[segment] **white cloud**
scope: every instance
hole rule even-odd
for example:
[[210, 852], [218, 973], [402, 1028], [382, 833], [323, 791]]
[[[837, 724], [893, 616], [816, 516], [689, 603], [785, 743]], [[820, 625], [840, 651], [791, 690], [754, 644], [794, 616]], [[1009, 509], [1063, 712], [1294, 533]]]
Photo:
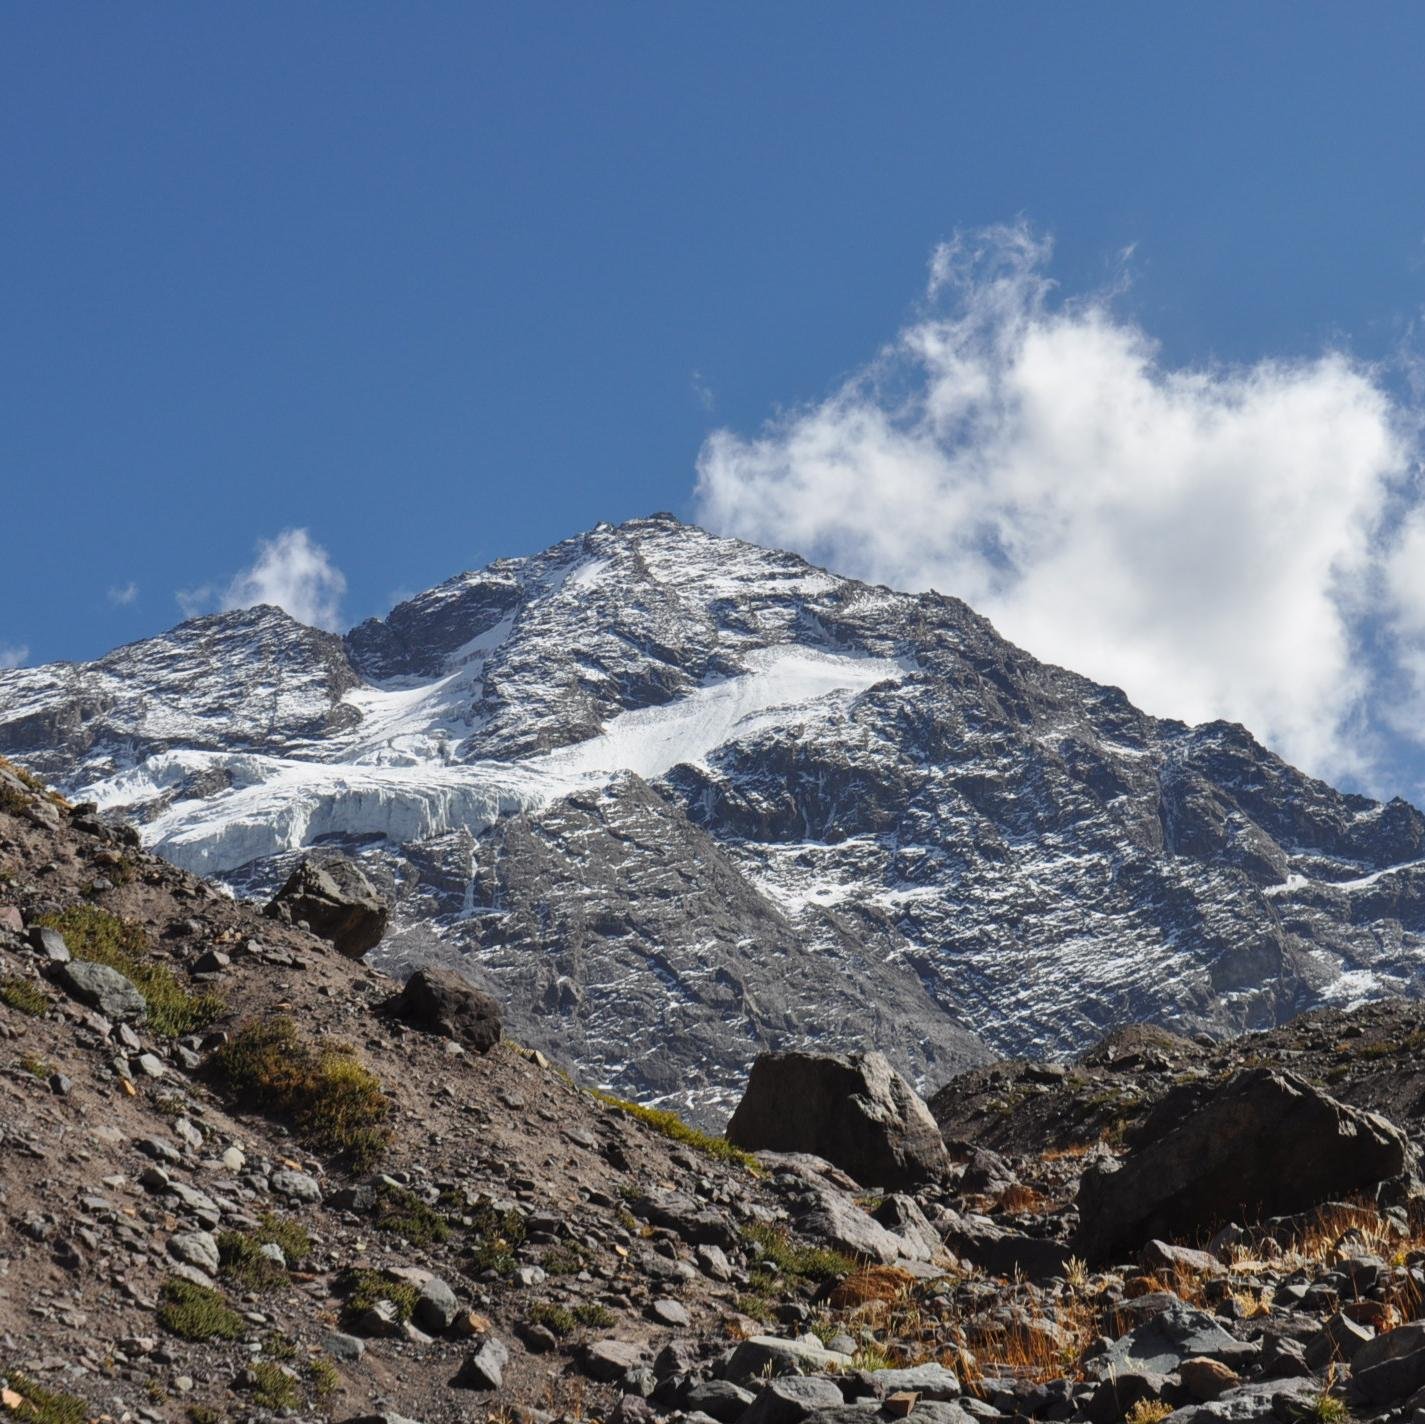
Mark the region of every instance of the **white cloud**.
[[0, 644], [0, 670], [18, 668], [25, 664], [29, 655], [29, 650], [28, 646], [21, 644], [8, 645]]
[[226, 610], [270, 604], [281, 608], [302, 624], [333, 630], [341, 628], [340, 603], [346, 589], [345, 575], [332, 564], [328, 551], [313, 541], [306, 529], [286, 529], [271, 540], [259, 540], [254, 563], [221, 587], [210, 584], [178, 592], [177, 599], [186, 616], [194, 616], [217, 607]]
[[107, 597], [109, 602], [116, 607], [130, 606], [138, 599], [139, 588], [136, 582], [130, 581], [124, 584], [112, 586], [107, 590]]
[[[1050, 243], [1022, 224], [948, 242], [934, 251], [925, 305], [874, 360], [823, 401], [775, 420], [753, 437], [717, 430], [699, 454], [698, 517], [713, 528], [800, 551], [841, 571], [910, 589], [933, 587], [963, 597], [1031, 653], [1124, 688], [1147, 711], [1192, 721], [1223, 717], [1242, 722], [1298, 764], [1321, 775], [1368, 775], [1360, 728], [1372, 685], [1357, 639], [1388, 562], [1398, 498], [1415, 455], [1406, 420], [1374, 370], [1335, 350], [1304, 360], [1184, 369], [1166, 366], [1147, 333], [1112, 307], [1117, 290], [1063, 301], [1046, 274]], [[1420, 546], [1383, 585], [1396, 602], [1413, 599], [1420, 621], [1403, 632], [1425, 648], [1425, 522], [1405, 535]]]

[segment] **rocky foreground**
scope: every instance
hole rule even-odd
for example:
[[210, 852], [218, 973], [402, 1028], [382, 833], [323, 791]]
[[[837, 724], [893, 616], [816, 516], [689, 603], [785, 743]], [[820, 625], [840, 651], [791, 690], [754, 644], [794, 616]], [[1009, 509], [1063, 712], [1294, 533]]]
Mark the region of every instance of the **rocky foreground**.
[[1425, 1410], [1425, 1238], [1417, 1144], [1425, 1111], [1425, 1011], [1401, 1002], [1320, 1014], [1224, 1046], [1143, 1029], [1119, 1033], [1073, 1064], [1003, 1063], [952, 1079], [927, 1107], [879, 1056], [764, 1055], [723, 1138], [595, 1093], [501, 1035], [497, 1005], [437, 970], [401, 986], [356, 959], [379, 910], [311, 871], [268, 916], [139, 849], [135, 836], [0, 765], [0, 1407], [19, 1420], [472, 1420], [874, 1424], [965, 1424], [1002, 1419], [1176, 1421], [1408, 1419]]

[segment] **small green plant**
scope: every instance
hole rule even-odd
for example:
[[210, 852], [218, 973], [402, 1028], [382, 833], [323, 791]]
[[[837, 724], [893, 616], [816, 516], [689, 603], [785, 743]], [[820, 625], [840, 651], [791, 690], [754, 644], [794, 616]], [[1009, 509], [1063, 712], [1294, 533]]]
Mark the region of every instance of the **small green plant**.
[[54, 1070], [53, 1065], [47, 1061], [30, 1053], [20, 1060], [20, 1066], [25, 1072], [38, 1079], [47, 1079]]
[[247, 1367], [246, 1381], [254, 1402], [261, 1407], [273, 1410], [295, 1409], [301, 1403], [301, 1394], [295, 1379], [278, 1364], [265, 1361], [255, 1361]]
[[412, 1283], [392, 1280], [381, 1271], [361, 1268], [349, 1268], [338, 1281], [338, 1292], [346, 1297], [343, 1313], [344, 1320], [349, 1324], [354, 1324], [380, 1301], [389, 1301], [396, 1309], [398, 1320], [403, 1322], [411, 1318], [420, 1295], [419, 1288]]
[[1163, 1401], [1145, 1398], [1138, 1401], [1130, 1408], [1124, 1417], [1125, 1424], [1158, 1424], [1173, 1412], [1172, 1406]]
[[0, 1002], [17, 1011], [32, 1017], [42, 1017], [51, 1006], [51, 999], [33, 981], [19, 976], [8, 976], [0, 980]]
[[615, 1316], [606, 1306], [596, 1303], [583, 1303], [573, 1308], [573, 1315], [579, 1324], [591, 1328], [606, 1328], [614, 1324]]
[[480, 1239], [469, 1250], [472, 1271], [477, 1275], [490, 1270], [501, 1277], [511, 1275], [519, 1264], [514, 1250], [525, 1240], [526, 1230], [524, 1218], [517, 1210], [499, 1211], [488, 1205], [473, 1214], [470, 1230]]
[[20, 1397], [22, 1402], [17, 1406], [12, 1406], [6, 1417], [29, 1424], [85, 1424], [89, 1417], [89, 1409], [83, 1400], [63, 1392], [48, 1389], [14, 1369], [0, 1370], [11, 1391]]
[[1302, 1424], [1340, 1424], [1349, 1417], [1347, 1407], [1343, 1400], [1324, 1390], [1309, 1399], [1302, 1409], [1298, 1417]]
[[745, 1238], [759, 1250], [763, 1260], [775, 1266], [786, 1276], [797, 1280], [820, 1283], [850, 1274], [857, 1268], [857, 1262], [846, 1254], [826, 1248], [811, 1247], [795, 1241], [783, 1229], [754, 1223], [745, 1230]]
[[157, 1319], [170, 1333], [187, 1340], [200, 1342], [215, 1339], [239, 1339], [246, 1333], [247, 1326], [243, 1319], [229, 1307], [221, 1292], [178, 1277], [170, 1277], [162, 1285]]
[[556, 1245], [549, 1248], [540, 1259], [540, 1266], [550, 1275], [565, 1275], [576, 1274], [584, 1269], [585, 1263], [583, 1256], [577, 1249], [562, 1245]]
[[196, 1404], [188, 1406], [187, 1415], [190, 1424], [223, 1424], [223, 1417], [218, 1410], [210, 1406], [202, 1404]]
[[281, 1248], [289, 1266], [300, 1267], [312, 1253], [312, 1241], [310, 1235], [299, 1223], [270, 1211], [260, 1218], [258, 1229], [252, 1235], [259, 1245], [276, 1244]]
[[403, 1238], [412, 1245], [423, 1246], [448, 1240], [451, 1230], [446, 1217], [409, 1189], [390, 1183], [383, 1183], [378, 1191], [374, 1222], [378, 1229]]
[[704, 1132], [688, 1124], [671, 1111], [652, 1108], [620, 1098], [601, 1090], [593, 1089], [591, 1095], [606, 1106], [638, 1120], [674, 1141], [694, 1148], [715, 1159], [740, 1166], [757, 1176], [762, 1170], [755, 1156], [735, 1146], [724, 1138]]
[[219, 1272], [224, 1279], [245, 1290], [259, 1292], [274, 1290], [288, 1283], [288, 1273], [281, 1264], [261, 1252], [262, 1243], [254, 1235], [230, 1229], [219, 1234], [217, 1240], [220, 1261]]
[[341, 1157], [356, 1170], [366, 1170], [384, 1154], [390, 1137], [385, 1124], [390, 1109], [377, 1078], [357, 1060], [349, 1045], [329, 1040], [314, 1044], [301, 1036], [290, 1017], [276, 1016], [248, 1023], [212, 1056], [211, 1067], [241, 1102], [290, 1120], [302, 1140], [314, 1149]]
[[879, 1346], [874, 1344], [862, 1345], [853, 1357], [853, 1368], [870, 1371], [888, 1369], [893, 1367], [894, 1362], [889, 1354]]
[[262, 1353], [271, 1360], [289, 1361], [297, 1357], [298, 1351], [294, 1343], [286, 1336], [276, 1331], [272, 1331], [262, 1340]]
[[41, 917], [39, 924], [60, 931], [74, 958], [103, 964], [125, 975], [141, 993], [147, 1006], [149, 1027], [160, 1036], [178, 1037], [211, 1024], [227, 1007], [219, 996], [210, 993], [194, 994], [183, 988], [169, 967], [152, 958], [143, 928], [91, 905], [75, 905], [61, 912]]
[[572, 1309], [549, 1302], [537, 1302], [530, 1309], [529, 1317], [532, 1322], [547, 1329], [557, 1337], [562, 1339], [574, 1333], [577, 1327], [577, 1322]]
[[341, 1384], [341, 1375], [330, 1362], [322, 1357], [309, 1362], [307, 1369], [313, 1391], [318, 1400], [326, 1400]]

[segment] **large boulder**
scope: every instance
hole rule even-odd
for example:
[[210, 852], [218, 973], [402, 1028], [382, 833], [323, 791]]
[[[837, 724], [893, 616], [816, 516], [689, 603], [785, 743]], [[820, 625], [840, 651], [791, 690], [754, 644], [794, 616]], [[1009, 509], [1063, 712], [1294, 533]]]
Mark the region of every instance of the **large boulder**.
[[920, 1186], [944, 1177], [950, 1166], [941, 1134], [925, 1103], [878, 1051], [848, 1057], [795, 1052], [761, 1054], [753, 1065], [746, 1091], [726, 1129], [729, 1140], [746, 1150], [815, 1154], [845, 1171], [861, 1185], [896, 1190]]
[[387, 927], [389, 908], [357, 864], [344, 857], [330, 857], [320, 861], [302, 860], [263, 912], [268, 916], [293, 926], [305, 922], [313, 933], [331, 942], [341, 954], [357, 960], [379, 943]]
[[493, 998], [475, 987], [453, 970], [429, 966], [416, 970], [392, 1004], [392, 1012], [403, 1021], [415, 1027], [450, 1038], [479, 1053], [488, 1052], [501, 1039], [502, 1027], [500, 1006]]
[[1294, 1074], [1254, 1068], [1240, 1073], [1178, 1116], [1170, 1099], [1152, 1116], [1132, 1151], [1121, 1163], [1095, 1163], [1081, 1178], [1078, 1199], [1081, 1225], [1076, 1249], [1093, 1262], [1134, 1255], [1150, 1239], [1196, 1238], [1231, 1220], [1246, 1221], [1303, 1210], [1328, 1200], [1370, 1190], [1382, 1182], [1414, 1171], [1415, 1155], [1404, 1134], [1385, 1118], [1341, 1103]]
[[144, 1021], [147, 1013], [147, 1004], [142, 993], [126, 976], [109, 966], [94, 962], [73, 960], [60, 965], [57, 977], [63, 988], [75, 999], [98, 1010], [103, 1016], [116, 1023]]

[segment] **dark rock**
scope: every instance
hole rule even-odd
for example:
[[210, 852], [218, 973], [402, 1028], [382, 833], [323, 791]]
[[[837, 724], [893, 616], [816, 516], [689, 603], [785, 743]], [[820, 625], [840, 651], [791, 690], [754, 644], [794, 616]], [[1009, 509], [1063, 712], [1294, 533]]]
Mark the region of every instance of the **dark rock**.
[[1081, 1177], [1078, 1201], [1080, 1216], [1079, 1251], [1092, 1261], [1104, 1261], [1150, 1237], [1189, 1237], [1230, 1219], [1300, 1210], [1336, 1196], [1367, 1189], [1414, 1168], [1415, 1155], [1404, 1135], [1384, 1118], [1341, 1104], [1296, 1075], [1253, 1068], [1239, 1074], [1179, 1122], [1172, 1122], [1171, 1095], [1145, 1127], [1143, 1138], [1121, 1165], [1095, 1164]]
[[1354, 1399], [1372, 1405], [1385, 1404], [1413, 1393], [1425, 1385], [1425, 1322], [1411, 1322], [1375, 1338], [1357, 1348], [1352, 1363], [1351, 1394]]
[[1091, 1372], [1098, 1378], [1122, 1377], [1134, 1370], [1166, 1375], [1177, 1369], [1183, 1360], [1201, 1356], [1238, 1369], [1256, 1360], [1260, 1349], [1258, 1344], [1237, 1340], [1205, 1313], [1181, 1305], [1176, 1309], [1164, 1311], [1110, 1344], [1106, 1350], [1091, 1361]]
[[811, 1344], [769, 1336], [753, 1336], [738, 1343], [721, 1371], [724, 1378], [740, 1383], [766, 1376], [800, 1371], [843, 1370], [851, 1364], [850, 1356]]
[[450, 1038], [479, 1053], [486, 1053], [499, 1042], [502, 1034], [501, 1011], [496, 1001], [453, 970], [427, 966], [414, 972], [392, 1004], [391, 1010], [401, 1020], [415, 1027]]
[[379, 943], [387, 927], [389, 909], [357, 864], [343, 857], [331, 857], [319, 862], [303, 859], [263, 912], [270, 917], [294, 925], [305, 922], [316, 935], [331, 942], [341, 954], [358, 959]]
[[864, 1186], [894, 1189], [911, 1188], [944, 1178], [950, 1165], [940, 1132], [923, 1101], [878, 1051], [846, 1057], [795, 1052], [760, 1054], [753, 1066], [745, 1092], [727, 1127], [727, 1138], [744, 1149], [812, 1153], [838, 1166]]
[[798, 1424], [809, 1415], [823, 1409], [840, 1408], [845, 1402], [839, 1388], [830, 1379], [790, 1375], [770, 1381], [759, 1393], [742, 1418], [742, 1424]]
[[704, 1413], [721, 1424], [734, 1424], [752, 1403], [755, 1397], [753, 1393], [727, 1380], [711, 1380], [695, 1383], [688, 1388], [683, 1397], [683, 1406], [687, 1411]]
[[147, 1017], [147, 1006], [142, 994], [131, 981], [118, 971], [106, 965], [87, 961], [72, 960], [60, 965], [56, 978], [72, 997], [93, 1008], [113, 1022], [141, 1022]]

